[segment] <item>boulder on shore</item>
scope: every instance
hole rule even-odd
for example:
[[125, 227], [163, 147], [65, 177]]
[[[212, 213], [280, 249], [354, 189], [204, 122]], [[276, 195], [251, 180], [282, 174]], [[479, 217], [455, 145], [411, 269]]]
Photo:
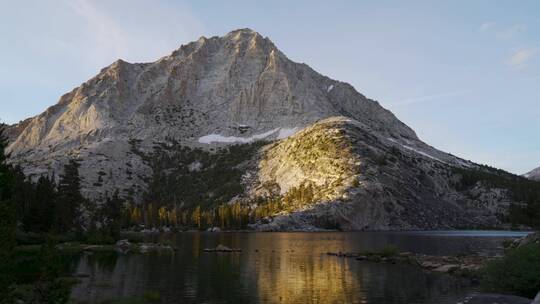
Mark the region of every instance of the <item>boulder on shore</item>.
[[240, 252], [243, 250], [239, 249], [236, 249], [230, 248], [221, 244], [220, 244], [215, 248], [205, 248], [204, 251], [207, 252]]
[[540, 304], [540, 291], [539, 291], [535, 298], [531, 304]]
[[519, 247], [530, 244], [540, 244], [540, 232], [537, 232], [529, 234], [527, 236], [517, 239], [513, 242], [512, 247]]
[[510, 295], [492, 294], [486, 294], [480, 293], [482, 294], [475, 294], [466, 298], [462, 303], [465, 304], [491, 304], [495, 303], [500, 304], [531, 304], [531, 300], [526, 298], [515, 296]]

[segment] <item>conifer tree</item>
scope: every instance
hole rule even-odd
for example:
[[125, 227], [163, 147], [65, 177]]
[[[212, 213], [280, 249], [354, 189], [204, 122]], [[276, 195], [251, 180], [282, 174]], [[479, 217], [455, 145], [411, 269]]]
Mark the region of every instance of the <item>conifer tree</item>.
[[3, 134], [5, 126], [0, 124], [0, 303], [9, 303], [12, 299], [11, 294], [11, 290], [13, 286], [13, 277], [10, 263], [16, 243], [15, 239], [16, 221], [15, 208], [12, 199], [12, 168], [7, 162], [7, 157], [5, 153], [5, 149], [7, 145], [7, 140]]
[[106, 226], [109, 231], [108, 231], [114, 238], [118, 237], [123, 224], [123, 211], [124, 201], [120, 197], [117, 190], [110, 199], [109, 197], [103, 207], [103, 214]]
[[24, 229], [28, 231], [39, 232], [48, 232], [52, 229], [53, 225], [55, 210], [55, 201], [57, 197], [56, 188], [53, 178], [46, 176], [41, 176], [33, 188], [33, 192], [30, 199], [30, 206], [27, 214], [24, 216], [23, 221]]
[[60, 175], [60, 180], [58, 186], [58, 197], [56, 201], [55, 216], [56, 216], [55, 225], [56, 231], [61, 233], [73, 230], [79, 231], [80, 229], [79, 216], [80, 208], [84, 200], [80, 191], [81, 187], [80, 184], [79, 170], [80, 164], [71, 158], [68, 163], [64, 167], [64, 171], [62, 175]]

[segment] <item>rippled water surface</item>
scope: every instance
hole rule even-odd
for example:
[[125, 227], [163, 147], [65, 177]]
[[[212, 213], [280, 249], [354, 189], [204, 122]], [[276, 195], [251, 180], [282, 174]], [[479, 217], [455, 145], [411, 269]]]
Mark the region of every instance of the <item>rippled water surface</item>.
[[[310, 233], [181, 233], [155, 237], [168, 240], [180, 250], [173, 253], [133, 254], [97, 254], [81, 256], [75, 272], [90, 275], [72, 290], [72, 299], [89, 303], [101, 303], [108, 300], [138, 297], [149, 291], [159, 293], [162, 303], [434, 303], [456, 303], [474, 288], [465, 282], [447, 275], [430, 273], [411, 266], [379, 264], [325, 255], [329, 251], [346, 251], [376, 250], [390, 244], [397, 246], [403, 251], [440, 255], [481, 252], [492, 255], [501, 252], [502, 241], [525, 235], [519, 232], [477, 231], [427, 232], [332, 232]], [[203, 248], [213, 248], [219, 244], [242, 249], [242, 253], [204, 253]]]

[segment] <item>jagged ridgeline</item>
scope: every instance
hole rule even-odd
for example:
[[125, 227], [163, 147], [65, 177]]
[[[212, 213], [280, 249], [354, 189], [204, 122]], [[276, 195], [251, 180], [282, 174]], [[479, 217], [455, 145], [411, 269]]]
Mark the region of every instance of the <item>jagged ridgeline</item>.
[[62, 174], [64, 165], [72, 159], [79, 160], [82, 196], [99, 206], [109, 202], [113, 194], [131, 203], [130, 212], [133, 223], [193, 225], [199, 226], [221, 224], [244, 226], [247, 221], [257, 222], [254, 228], [264, 230], [287, 230], [331, 227], [346, 230], [393, 230], [509, 227], [508, 218], [519, 219], [518, 223], [531, 223], [537, 214], [538, 198], [525, 189], [536, 189], [531, 182], [498, 173], [430, 146], [419, 139], [415, 132], [377, 102], [366, 97], [349, 84], [321, 75], [305, 64], [292, 61], [269, 39], [250, 29], [239, 29], [220, 37], [200, 38], [153, 62], [131, 63], [119, 60], [100, 71], [97, 75], [61, 97], [58, 103], [40, 114], [8, 128], [10, 162], [21, 166], [25, 175], [36, 181], [42, 175]]

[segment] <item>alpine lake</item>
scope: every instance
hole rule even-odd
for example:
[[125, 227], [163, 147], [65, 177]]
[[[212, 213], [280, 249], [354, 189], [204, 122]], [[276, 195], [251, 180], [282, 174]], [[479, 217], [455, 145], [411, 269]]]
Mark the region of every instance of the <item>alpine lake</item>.
[[[175, 247], [176, 251], [123, 254], [119, 252], [85, 253], [69, 258], [73, 274], [80, 276], [80, 282], [73, 287], [71, 297], [73, 303], [132, 303], [128, 299], [140, 299], [153, 294], [157, 303], [371, 303], [376, 304], [409, 303], [426, 303], [435, 304], [458, 303], [478, 288], [468, 280], [447, 274], [431, 272], [411, 265], [375, 263], [331, 256], [326, 252], [355, 252], [369, 250], [380, 250], [389, 245], [395, 246], [401, 251], [433, 255], [449, 255], [472, 254], [495, 255], [503, 253], [503, 242], [526, 235], [526, 232], [492, 231], [425, 231], [421, 232], [192, 232], [147, 235], [148, 241], [165, 242]], [[214, 248], [220, 244], [242, 250], [238, 252], [205, 252], [204, 248]]]

